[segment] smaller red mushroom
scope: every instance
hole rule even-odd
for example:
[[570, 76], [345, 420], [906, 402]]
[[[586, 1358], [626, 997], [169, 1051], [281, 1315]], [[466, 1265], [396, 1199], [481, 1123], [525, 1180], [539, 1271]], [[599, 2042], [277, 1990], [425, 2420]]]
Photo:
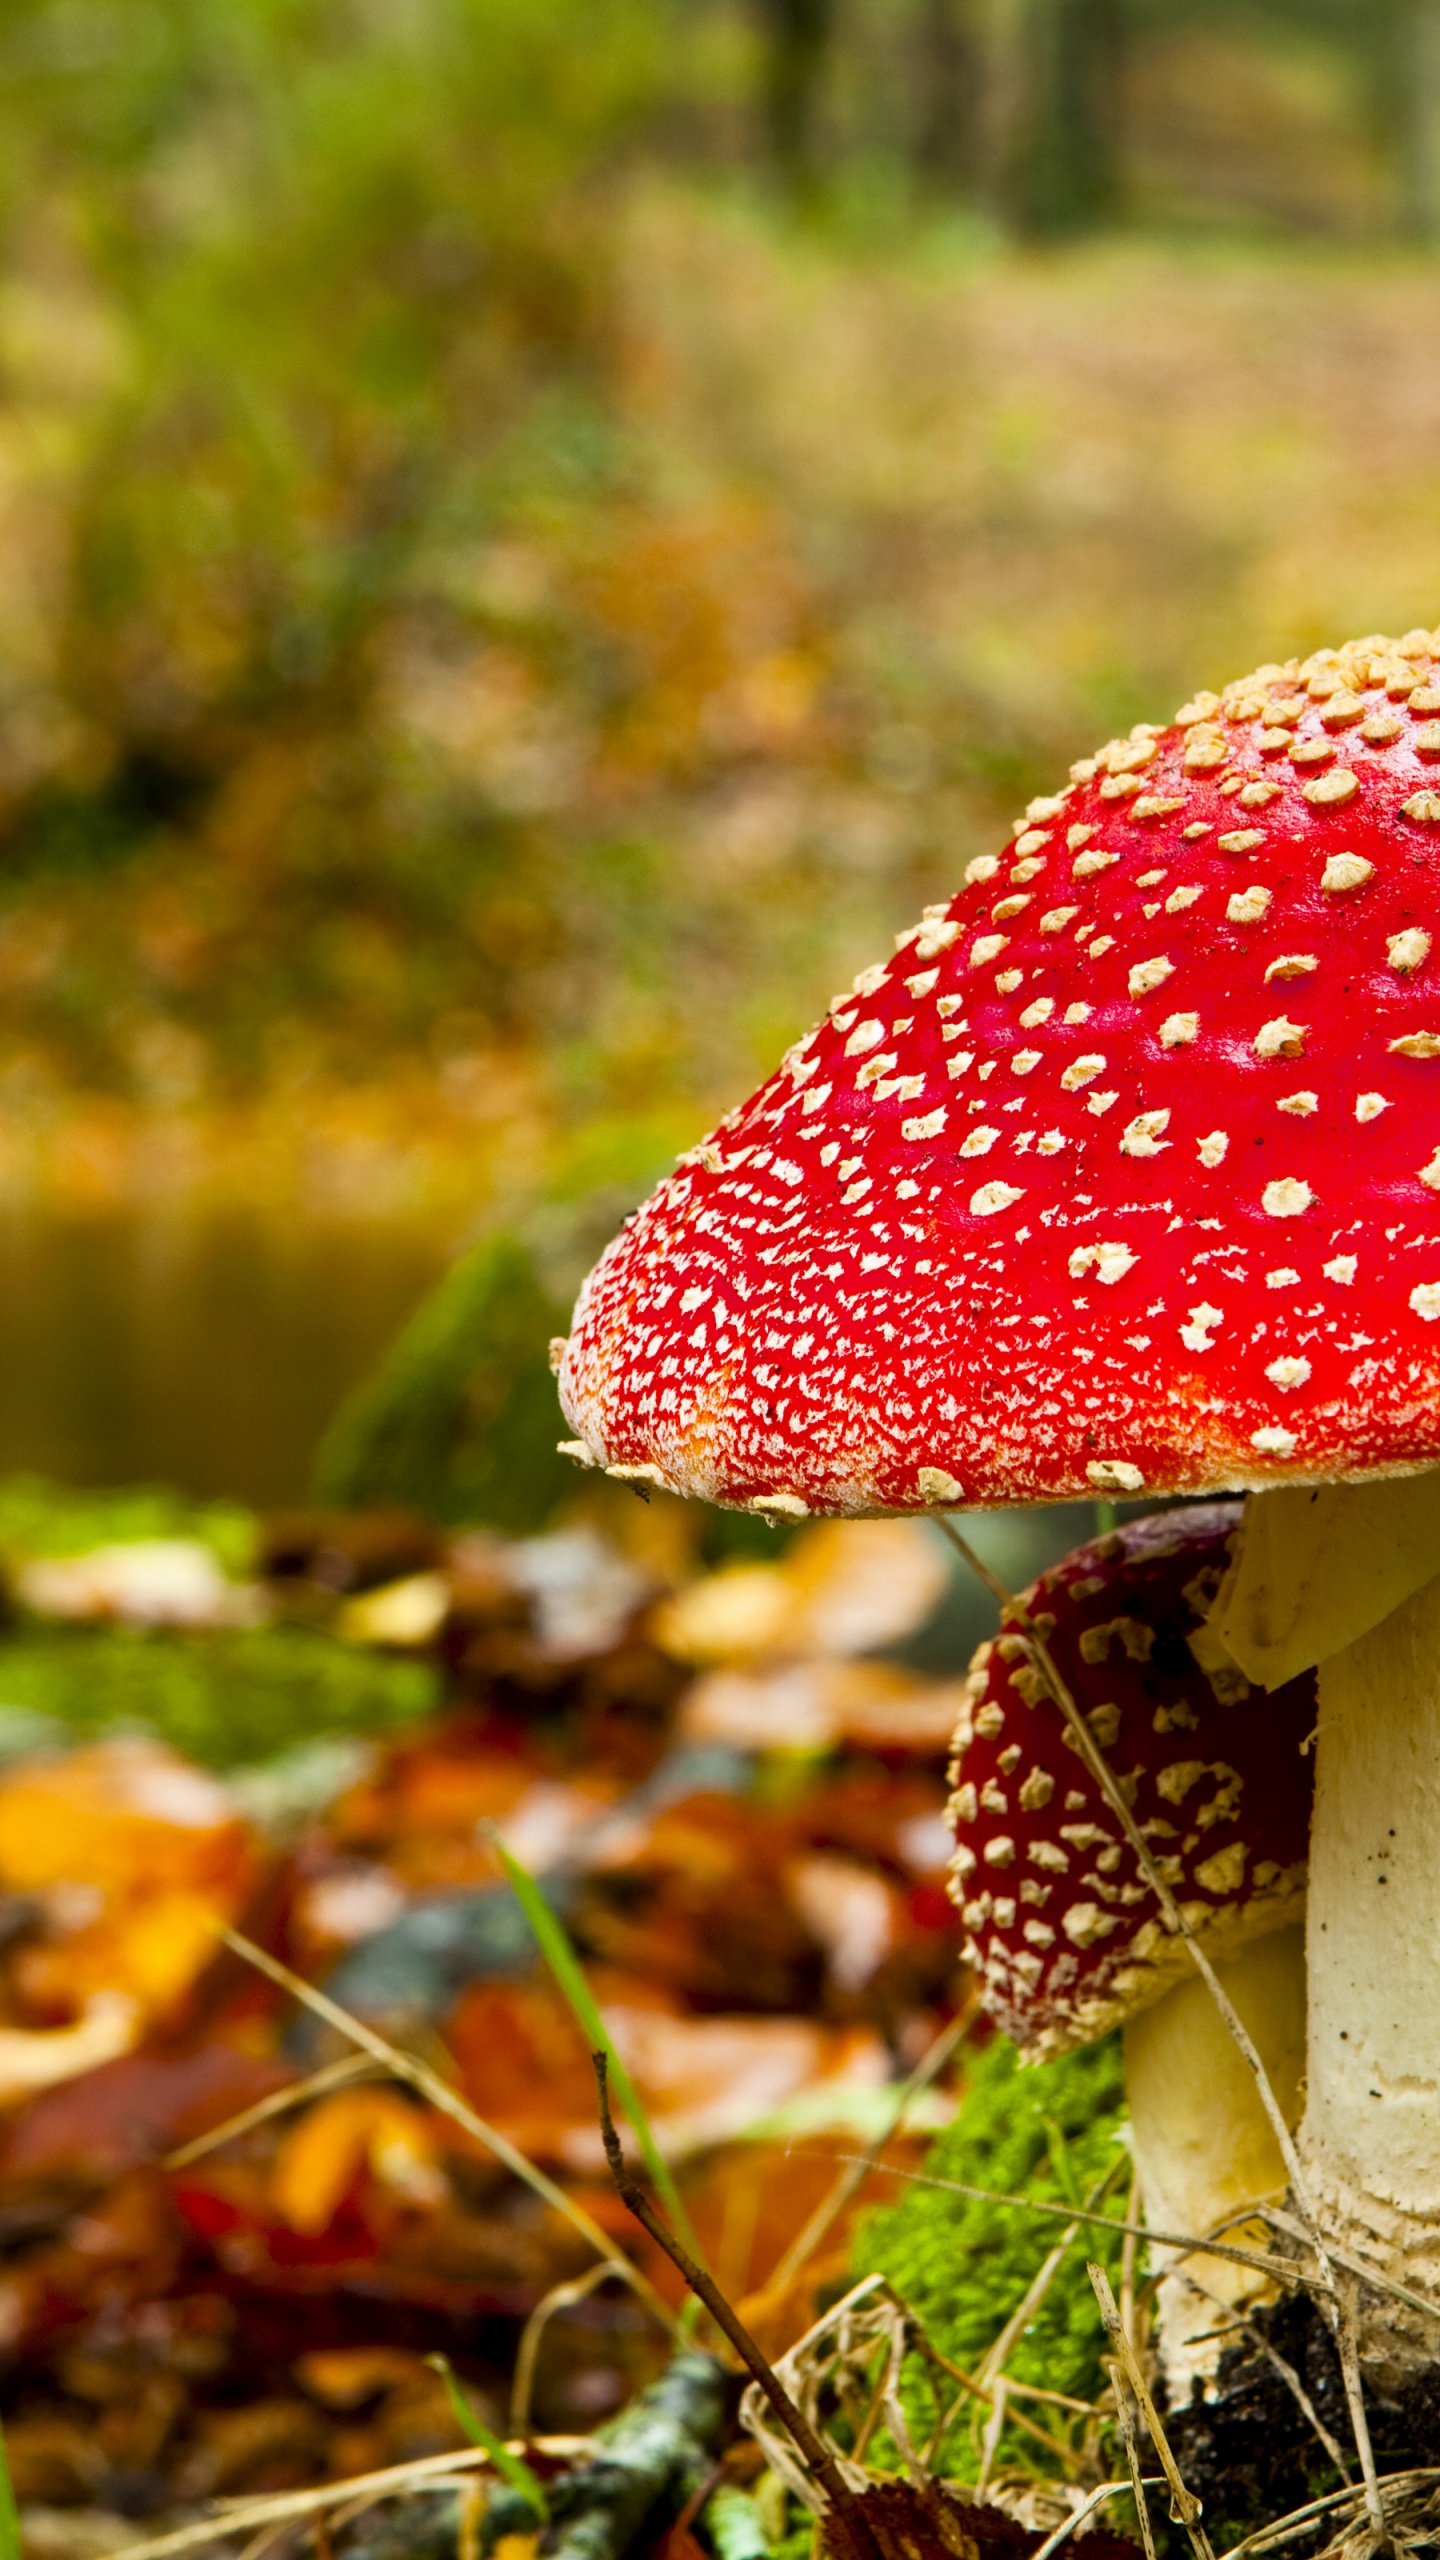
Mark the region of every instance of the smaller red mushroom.
[[[1123, 2023], [1132, 2138], [1148, 2221], [1155, 2227], [1204, 2234], [1242, 2205], [1281, 2197], [1286, 2181], [1278, 2146], [1248, 2073], [1181, 1941], [1166, 1933], [1134, 1851], [1091, 1775], [1022, 1633], [1006, 1627], [976, 1654], [955, 1748], [951, 1813], [958, 1841], [951, 1873], [990, 2013], [1032, 2060], [1087, 2043]], [[1142, 1835], [1255, 2039], [1286, 2117], [1299, 2119], [1305, 2047], [1304, 1902], [1312, 1778], [1305, 1747], [1315, 1723], [1315, 1681], [1308, 1673], [1267, 1695], [1254, 1691], [1205, 1625], [1241, 1516], [1238, 1502], [1152, 1514], [1077, 1550], [1043, 1575], [1025, 1599], [1033, 1622], [1119, 1781]], [[1266, 2288], [1259, 2273], [1210, 2258], [1189, 2264], [1206, 2293], [1175, 2272], [1161, 2286], [1165, 2368], [1173, 2401], [1215, 2365], [1216, 2302], [1253, 2300]]]

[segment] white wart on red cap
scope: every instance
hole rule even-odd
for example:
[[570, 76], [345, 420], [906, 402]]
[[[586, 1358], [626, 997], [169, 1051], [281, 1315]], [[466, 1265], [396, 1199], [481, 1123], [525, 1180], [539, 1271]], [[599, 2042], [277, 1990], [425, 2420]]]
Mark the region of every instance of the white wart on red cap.
[[[1315, 1675], [1308, 1673], [1270, 1694], [1254, 1691], [1199, 1630], [1226, 1564], [1241, 1506], [1216, 1504], [1150, 1516], [1075, 1551], [1041, 1577], [1026, 1599], [1038, 1630], [1123, 1788], [1139, 1827], [1188, 1920], [1218, 1959], [1302, 1912], [1314, 1763], [1301, 1749], [1316, 1723]], [[950, 1810], [958, 1842], [950, 1883], [971, 1935], [966, 1955], [980, 1969], [989, 2013], [1022, 2048], [1036, 2057], [1085, 2043], [1156, 2000], [1191, 1970], [1183, 1945], [1165, 1933], [1135, 1853], [1085, 1766], [1023, 1635], [1008, 1630], [977, 1653], [955, 1749]]]
[[586, 1282], [559, 1377], [578, 1457], [636, 1480], [783, 1516], [1148, 1490], [1197, 1492], [1382, 1473], [1440, 1462], [1440, 640], [1418, 631], [1268, 667], [1081, 761], [1062, 790], [1032, 803], [1003, 854], [972, 860], [959, 895], [932, 910], [795, 1045], [781, 1068], [659, 1187]]

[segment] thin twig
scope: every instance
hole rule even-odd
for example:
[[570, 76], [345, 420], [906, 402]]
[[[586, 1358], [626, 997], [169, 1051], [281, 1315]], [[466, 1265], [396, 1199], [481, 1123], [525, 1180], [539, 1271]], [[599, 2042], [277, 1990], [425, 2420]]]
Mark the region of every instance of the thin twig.
[[740, 2357], [826, 2497], [834, 2523], [859, 2555], [872, 2560], [874, 2540], [858, 2499], [845, 2480], [834, 2457], [792, 2399], [755, 2342], [709, 2274], [688, 2253], [651, 2204], [626, 2164], [609, 2105], [606, 2055], [601, 2050], [592, 2055], [605, 2154], [613, 2182], [628, 2209], [669, 2258]]
[[609, 2239], [588, 2213], [496, 2128], [480, 2117], [436, 2071], [388, 2041], [240, 1933], [224, 1925], [218, 1933], [234, 1951], [426, 2098], [430, 2105], [465, 2130], [576, 2228], [594, 2250], [637, 2294], [672, 2335], [678, 2331], [677, 2320], [639, 2268]]
[[890, 2115], [865, 2152], [847, 2165], [825, 2198], [821, 2200], [766, 2282], [765, 2293], [779, 2295], [786, 2292], [877, 2163], [887, 2143], [899, 2132], [911, 2104], [933, 2081], [958, 2048], [980, 2011], [980, 1996], [976, 1992], [934, 2040], [896, 2094]]
[[[1241, 2556], [1277, 2548], [1310, 2529], [1316, 2518], [1348, 2505], [1358, 2508], [1365, 2504], [1364, 2483], [1327, 2493], [1268, 2525], [1257, 2528], [1221, 2556], [1221, 2560], [1241, 2560]], [[1386, 2476], [1379, 2485], [1395, 2493], [1428, 2482], [1440, 2481], [1440, 2468], [1429, 2467]], [[131, 2560], [127, 2552], [123, 2560]]]
[[1100, 2310], [1102, 2322], [1121, 2363], [1171, 2490], [1173, 2516], [1184, 2528], [1197, 2560], [1216, 2560], [1201, 2521], [1201, 2503], [1183, 2482], [1134, 2348], [1123, 2327], [1107, 2275], [1095, 2261], [1087, 2263], [1087, 2272]]
[[1009, 1592], [945, 1515], [936, 1512], [940, 1527], [1004, 1611], [1021, 1630], [1086, 1766], [1115, 1815], [1158, 1902], [1167, 1928], [1183, 1941], [1254, 2081], [1280, 2150], [1295, 2202], [1317, 2261], [1317, 2284], [1326, 2317], [1334, 2328], [1371, 2523], [1382, 2543], [1387, 2533], [1362, 2390], [1352, 2308], [1342, 2300], [1324, 2238], [1315, 2217], [1295, 2142], [1258, 2050], [1150, 1850], [1117, 1779], [1055, 1663], [1024, 1602]]
[[375, 2075], [380, 2067], [369, 2054], [352, 2054], [331, 2063], [302, 2080], [286, 2085], [163, 2157], [158, 2165], [163, 2172], [176, 2172], [271, 2119], [358, 2080]]

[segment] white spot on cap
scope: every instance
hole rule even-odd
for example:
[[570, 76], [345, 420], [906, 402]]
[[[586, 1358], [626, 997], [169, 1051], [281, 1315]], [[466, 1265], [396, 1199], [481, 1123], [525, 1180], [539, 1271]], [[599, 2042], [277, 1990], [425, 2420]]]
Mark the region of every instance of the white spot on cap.
[[1105, 1069], [1106, 1060], [1103, 1054], [1091, 1053], [1076, 1058], [1064, 1071], [1060, 1079], [1062, 1089], [1073, 1091], [1089, 1085]]
[[1303, 1055], [1307, 1026], [1299, 1025], [1281, 1015], [1263, 1024], [1253, 1043], [1254, 1053], [1261, 1058], [1286, 1057], [1293, 1058]]
[[1012, 992], [1022, 984], [1024, 971], [1014, 967], [997, 975], [995, 982], [997, 991], [1004, 995]]
[[1186, 884], [1177, 887], [1167, 898], [1164, 903], [1167, 912], [1180, 912], [1194, 904], [1202, 894], [1201, 886], [1197, 884]]
[[1126, 1127], [1120, 1141], [1121, 1151], [1133, 1157], [1153, 1157], [1170, 1145], [1160, 1134], [1168, 1126], [1171, 1114], [1167, 1108], [1138, 1114]]
[[922, 960], [930, 960], [947, 950], [959, 939], [963, 928], [957, 921], [943, 921], [925, 924], [914, 942], [915, 955]]
[[1243, 1841], [1236, 1841], [1214, 1854], [1194, 1869], [1194, 1879], [1203, 1891], [1218, 1896], [1236, 1895], [1242, 1887], [1248, 1845]]
[[1287, 1392], [1295, 1391], [1306, 1383], [1312, 1374], [1312, 1365], [1308, 1358], [1301, 1356], [1282, 1356], [1267, 1365], [1265, 1375], [1276, 1387]]
[[1088, 1463], [1086, 1471], [1087, 1480], [1100, 1491], [1137, 1494], [1145, 1489], [1143, 1473], [1131, 1463], [1119, 1460], [1101, 1460]]
[[1353, 1284], [1358, 1266], [1358, 1258], [1353, 1255], [1340, 1255], [1327, 1262], [1323, 1267], [1324, 1276], [1338, 1284], [1347, 1286]]
[[1440, 1321], [1440, 1283], [1422, 1283], [1416, 1285], [1409, 1294], [1409, 1306], [1426, 1322]]
[[667, 1480], [661, 1470], [652, 1463], [628, 1464], [618, 1463], [607, 1466], [604, 1470], [608, 1477], [625, 1483], [648, 1484], [660, 1490], [668, 1490]]
[[1038, 929], [1041, 933], [1053, 935], [1062, 932], [1068, 924], [1081, 911], [1077, 905], [1058, 907], [1048, 911], [1040, 917]]
[[876, 963], [860, 971], [852, 982], [851, 994], [855, 996], [868, 997], [874, 994], [880, 986], [887, 982], [888, 966], [884, 963]]
[[1013, 1863], [1015, 1856], [1015, 1841], [1007, 1835], [997, 1835], [984, 1845], [981, 1853], [986, 1863], [996, 1867], [1004, 1867]]
[[1128, 976], [1128, 990], [1131, 996], [1138, 998], [1155, 990], [1174, 974], [1174, 964], [1166, 957], [1160, 956], [1131, 967]]
[[1191, 1350], [1198, 1353], [1207, 1352], [1212, 1346], [1212, 1333], [1223, 1321], [1222, 1311], [1203, 1302], [1188, 1309], [1189, 1321], [1179, 1328], [1181, 1340]]
[[1297, 1270], [1289, 1267], [1282, 1267], [1266, 1272], [1265, 1283], [1268, 1289], [1277, 1290], [1294, 1286], [1299, 1284], [1301, 1276]]
[[1440, 795], [1433, 791], [1425, 790], [1414, 795], [1402, 805], [1402, 814], [1419, 823], [1431, 824], [1440, 822]]
[[1280, 1426], [1265, 1426], [1250, 1434], [1251, 1445], [1260, 1453], [1285, 1457], [1292, 1455], [1297, 1444], [1297, 1437], [1295, 1433]]
[[1280, 1112], [1293, 1116], [1312, 1116], [1318, 1109], [1318, 1096], [1311, 1090], [1302, 1090], [1279, 1099], [1276, 1107]]
[[862, 1055], [877, 1048], [885, 1037], [885, 1026], [877, 1019], [872, 1018], [861, 1023], [850, 1035], [845, 1044], [845, 1056]]
[[1275, 1180], [1266, 1185], [1262, 1194], [1262, 1207], [1271, 1217], [1287, 1217], [1301, 1215], [1312, 1205], [1315, 1196], [1309, 1184], [1301, 1179], [1287, 1177]]
[[1265, 973], [1266, 984], [1277, 978], [1284, 980], [1313, 973], [1318, 967], [1318, 961], [1314, 956], [1306, 954], [1285, 954], [1268, 964]]
[[1097, 1941], [1112, 1934], [1120, 1924], [1117, 1916], [1106, 1912], [1094, 1903], [1080, 1903], [1072, 1906], [1061, 1918], [1061, 1928], [1077, 1947], [1088, 1948]]
[[1028, 1075], [1041, 1062], [1042, 1052], [1031, 1049], [1024, 1049], [1014, 1052], [1010, 1061], [1012, 1075], [1020, 1076]]
[[809, 1516], [809, 1505], [804, 1499], [790, 1492], [776, 1491], [754, 1495], [746, 1507], [761, 1514], [774, 1514], [780, 1517], [799, 1520]]
[[983, 854], [973, 858], [966, 867], [963, 877], [967, 884], [982, 884], [995, 877], [1000, 868], [999, 857]]
[[1326, 894], [1338, 894], [1355, 890], [1363, 886], [1373, 875], [1375, 865], [1367, 859], [1352, 852], [1346, 851], [1332, 855], [1325, 864], [1319, 885]]
[[1071, 1253], [1068, 1266], [1071, 1278], [1084, 1279], [1093, 1268], [1095, 1278], [1104, 1285], [1112, 1286], [1120, 1281], [1138, 1260], [1138, 1256], [1123, 1243], [1111, 1242], [1078, 1247]]
[[947, 1471], [933, 1467], [921, 1467], [917, 1473], [918, 1490], [926, 1503], [954, 1503], [961, 1500], [963, 1489], [957, 1480]]
[[945, 1127], [947, 1116], [946, 1106], [942, 1105], [925, 1116], [904, 1120], [901, 1125], [902, 1138], [908, 1141], [924, 1141], [939, 1135]]
[[1342, 767], [1316, 780], [1302, 784], [1302, 796], [1313, 806], [1338, 806], [1348, 802], [1359, 789], [1358, 779], [1352, 770]]
[[969, 1206], [971, 1215], [988, 1217], [1002, 1212], [1023, 1196], [1023, 1189], [1000, 1181], [996, 1181], [982, 1186], [971, 1195]]
[[979, 937], [971, 948], [968, 965], [972, 967], [983, 965], [997, 957], [1006, 946], [1010, 937], [1000, 934], [987, 934]]
[[1440, 1191], [1440, 1146], [1437, 1147], [1428, 1164], [1419, 1171], [1418, 1179], [1429, 1188]]
[[1198, 1151], [1201, 1164], [1209, 1169], [1214, 1169], [1223, 1161], [1228, 1151], [1229, 1140], [1226, 1132], [1217, 1130], [1210, 1133], [1198, 1142]]
[[[1261, 884], [1252, 884], [1243, 891], [1232, 894], [1227, 903], [1227, 919], [1236, 924], [1252, 924], [1261, 921], [1272, 902], [1272, 892]], [[1231, 844], [1223, 836], [1219, 841], [1223, 849], [1233, 849]]]
[[1038, 1028], [1049, 1020], [1055, 1009], [1055, 999], [1048, 997], [1040, 997], [1024, 1009], [1019, 1017], [1022, 1027], [1029, 1029]]
[[974, 1158], [986, 1155], [1002, 1134], [998, 1129], [985, 1125], [980, 1125], [970, 1132], [960, 1146], [959, 1152], [962, 1157]]
[[1118, 854], [1097, 848], [1080, 853], [1072, 866], [1073, 876], [1079, 879], [1093, 876], [1115, 865], [1119, 858]]
[[1103, 1091], [1090, 1094], [1086, 1107], [1090, 1115], [1097, 1117], [1105, 1116], [1119, 1098], [1115, 1091]]
[[1432, 1032], [1422, 1032], [1397, 1038], [1388, 1043], [1388, 1053], [1426, 1060], [1440, 1057], [1440, 1036]]
[[1428, 931], [1419, 927], [1407, 929], [1390, 937], [1387, 942], [1387, 959], [1389, 967], [1400, 975], [1413, 974], [1421, 968], [1430, 951], [1432, 938]]
[[1175, 1013], [1165, 1019], [1160, 1028], [1160, 1042], [1163, 1047], [1171, 1048], [1193, 1044], [1199, 1033], [1199, 1014], [1193, 1011]]
[[1024, 891], [1002, 898], [991, 908], [992, 919], [997, 922], [1006, 921], [1023, 912], [1033, 901], [1030, 893]]

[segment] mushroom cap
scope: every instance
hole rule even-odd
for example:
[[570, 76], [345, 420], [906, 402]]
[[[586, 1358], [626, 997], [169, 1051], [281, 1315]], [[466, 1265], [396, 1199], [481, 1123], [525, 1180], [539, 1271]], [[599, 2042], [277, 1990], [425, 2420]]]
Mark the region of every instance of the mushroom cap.
[[1440, 634], [1417, 633], [1269, 667], [1076, 764], [1064, 790], [1032, 803], [1002, 856], [972, 859], [962, 888], [853, 983], [757, 1093], [684, 1157], [611, 1246], [583, 1288], [559, 1376], [576, 1457], [649, 1483], [782, 1516], [1056, 1499], [1085, 1492], [1198, 1493], [1411, 1471], [1440, 1462], [1440, 951]]
[[[1039, 1634], [1127, 1793], [1136, 1819], [1192, 1928], [1218, 1959], [1302, 1915], [1314, 1765], [1301, 1748], [1316, 1722], [1316, 1676], [1308, 1672], [1269, 1694], [1255, 1692], [1201, 1627], [1226, 1565], [1241, 1506], [1221, 1503], [1152, 1514], [1076, 1550], [1042, 1575], [1026, 1599]], [[1182, 1942], [1166, 1933], [1134, 1852], [1084, 1764], [1022, 1636], [1005, 1632], [977, 1650], [955, 1744], [950, 1811], [958, 1842], [949, 1885], [970, 1931], [966, 1957], [981, 1970], [987, 2007], [1008, 2035], [1035, 2057], [1085, 2043], [1152, 2003], [1193, 1969]]]

